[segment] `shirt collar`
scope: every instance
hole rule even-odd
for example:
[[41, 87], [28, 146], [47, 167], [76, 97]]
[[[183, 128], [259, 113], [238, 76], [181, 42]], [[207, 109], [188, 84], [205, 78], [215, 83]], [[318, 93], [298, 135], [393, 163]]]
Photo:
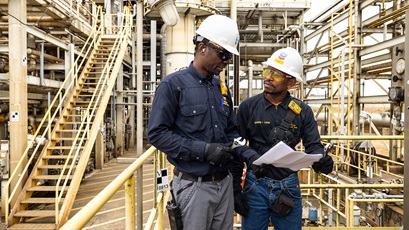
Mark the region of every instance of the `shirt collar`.
[[[288, 110], [288, 104], [292, 98], [289, 92], [287, 90], [287, 94], [283, 101], [277, 106], [279, 106], [283, 107], [286, 110]], [[264, 96], [264, 92], [263, 94], [264, 102], [264, 107], [265, 111], [269, 106], [274, 106], [273, 104], [269, 102], [269, 100]]]
[[203, 75], [197, 70], [193, 67], [193, 61], [192, 61], [189, 66], [189, 71], [195, 79], [199, 81], [200, 84], [203, 84], [205, 82], [209, 82], [209, 83], [214, 85], [215, 83], [213, 82], [215, 78], [213, 75], [210, 79], [208, 78], [207, 78]]

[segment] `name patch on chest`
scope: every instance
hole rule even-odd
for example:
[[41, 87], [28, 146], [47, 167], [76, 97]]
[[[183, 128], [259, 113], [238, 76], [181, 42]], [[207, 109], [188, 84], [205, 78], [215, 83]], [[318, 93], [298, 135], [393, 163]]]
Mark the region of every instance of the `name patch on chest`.
[[269, 124], [272, 122], [268, 121], [254, 121], [255, 126], [256, 125]]

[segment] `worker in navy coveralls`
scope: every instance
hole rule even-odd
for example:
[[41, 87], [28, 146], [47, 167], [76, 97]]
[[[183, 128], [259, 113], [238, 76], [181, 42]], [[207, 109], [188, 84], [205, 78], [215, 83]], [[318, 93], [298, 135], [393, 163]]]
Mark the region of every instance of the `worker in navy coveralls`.
[[[264, 92], [244, 100], [240, 105], [238, 111], [239, 132], [241, 136], [247, 139], [250, 147], [259, 153], [252, 156], [248, 164], [244, 187], [242, 191], [239, 184], [234, 185], [236, 212], [243, 214], [242, 225], [242, 230], [262, 230], [267, 229], [270, 221], [273, 225], [275, 230], [300, 230], [302, 226], [302, 199], [297, 172], [287, 168], [279, 168], [272, 165], [266, 165], [258, 166], [252, 163], [281, 140], [293, 149], [301, 140], [307, 154], [320, 154], [325, 155], [324, 148], [320, 141], [320, 137], [314, 115], [310, 107], [305, 103], [291, 96], [288, 89], [294, 86], [297, 80], [302, 82], [302, 58], [294, 48], [284, 48], [276, 51], [264, 64], [263, 74], [264, 80]], [[333, 159], [327, 155], [311, 166], [315, 171], [327, 174], [331, 172], [333, 167]], [[235, 170], [234, 178], [241, 178], [241, 170]]]
[[[233, 228], [234, 203], [233, 188], [233, 180], [229, 168], [234, 156], [238, 155], [243, 156], [241, 160], [246, 161], [257, 152], [246, 146], [231, 149], [233, 139], [239, 137], [236, 116], [234, 111], [230, 93], [224, 84], [216, 77], [230, 62], [232, 54], [238, 55], [237, 46], [239, 39], [238, 28], [236, 22], [224, 16], [218, 15], [212, 15], [205, 19], [197, 30], [194, 39], [195, 49], [194, 60], [188, 67], [166, 76], [161, 82], [156, 91], [152, 106], [148, 127], [148, 134], [149, 142], [160, 150], [167, 154], [167, 160], [175, 166], [172, 188], [175, 199], [181, 210], [184, 230], [227, 230]], [[242, 180], [238, 177], [238, 183]]]

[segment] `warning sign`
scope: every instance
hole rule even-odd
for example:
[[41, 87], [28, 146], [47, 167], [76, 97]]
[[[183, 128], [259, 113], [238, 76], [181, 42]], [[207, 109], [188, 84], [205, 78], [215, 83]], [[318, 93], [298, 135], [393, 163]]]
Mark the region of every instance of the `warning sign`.
[[157, 170], [157, 191], [161, 191], [169, 189], [169, 185], [168, 170], [169, 169], [165, 168], [163, 169]]

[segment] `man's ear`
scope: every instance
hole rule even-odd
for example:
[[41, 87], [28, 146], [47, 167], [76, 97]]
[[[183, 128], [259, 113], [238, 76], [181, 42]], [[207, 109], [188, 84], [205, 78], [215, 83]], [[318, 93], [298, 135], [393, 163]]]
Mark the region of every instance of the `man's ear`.
[[288, 84], [288, 88], [292, 88], [296, 83], [298, 81], [294, 78], [291, 78]]

